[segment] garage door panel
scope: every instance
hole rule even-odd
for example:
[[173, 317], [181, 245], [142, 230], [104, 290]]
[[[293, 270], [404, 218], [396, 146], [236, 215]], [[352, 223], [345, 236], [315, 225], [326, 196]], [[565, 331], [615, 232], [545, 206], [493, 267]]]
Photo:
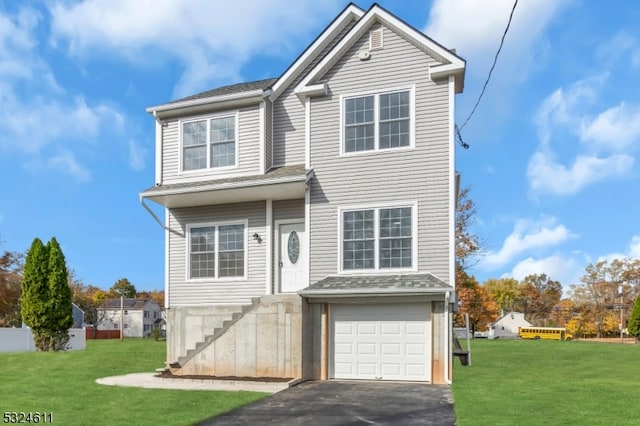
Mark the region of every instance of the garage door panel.
[[330, 309], [333, 353], [331, 377], [350, 379], [415, 380], [428, 381], [430, 376], [430, 347], [429, 304], [398, 304], [396, 305], [332, 305]]

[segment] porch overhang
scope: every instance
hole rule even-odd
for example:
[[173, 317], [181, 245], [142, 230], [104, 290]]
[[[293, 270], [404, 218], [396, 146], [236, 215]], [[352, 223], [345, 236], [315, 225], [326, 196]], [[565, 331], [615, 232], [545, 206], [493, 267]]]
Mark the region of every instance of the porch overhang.
[[301, 297], [308, 299], [308, 303], [355, 302], [360, 301], [366, 303], [377, 298], [395, 299], [399, 302], [435, 300], [445, 300], [447, 294], [454, 291], [453, 287], [428, 272], [419, 274], [367, 275], [343, 275], [329, 276], [298, 292]]
[[308, 187], [308, 182], [313, 176], [313, 170], [305, 170], [303, 166], [288, 166], [270, 170], [265, 174], [207, 181], [163, 185], [152, 187], [140, 193], [141, 200], [150, 200], [168, 208], [175, 208], [257, 201], [266, 199], [277, 200], [303, 198]]

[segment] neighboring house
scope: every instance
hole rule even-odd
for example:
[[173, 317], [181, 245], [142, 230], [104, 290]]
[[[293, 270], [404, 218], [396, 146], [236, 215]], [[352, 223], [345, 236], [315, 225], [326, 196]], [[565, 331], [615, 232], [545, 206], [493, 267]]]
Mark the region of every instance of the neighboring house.
[[72, 307], [73, 323], [72, 328], [82, 328], [84, 325], [84, 311], [78, 306], [74, 303], [72, 303]]
[[509, 312], [501, 317], [493, 323], [489, 325], [488, 337], [489, 339], [504, 338], [518, 338], [518, 329], [521, 327], [530, 327], [533, 325], [524, 319], [524, 313], [514, 312]]
[[[141, 203], [165, 229], [166, 255], [167, 362], [173, 373], [225, 376], [410, 380], [447, 384], [451, 378], [451, 313], [454, 289], [454, 214], [455, 192], [454, 148], [454, 101], [464, 84], [465, 60], [375, 4], [366, 12], [351, 3], [278, 78], [227, 86], [146, 109], [156, 120], [156, 184], [140, 194]], [[148, 201], [164, 206], [164, 219], [155, 214]]]
[[103, 318], [98, 326], [98, 330], [119, 330], [122, 322], [124, 337], [148, 337], [152, 329], [155, 328], [162, 316], [162, 310], [158, 304], [152, 299], [131, 298], [124, 298], [122, 302], [120, 298], [112, 298], [106, 300], [98, 309], [98, 317]]

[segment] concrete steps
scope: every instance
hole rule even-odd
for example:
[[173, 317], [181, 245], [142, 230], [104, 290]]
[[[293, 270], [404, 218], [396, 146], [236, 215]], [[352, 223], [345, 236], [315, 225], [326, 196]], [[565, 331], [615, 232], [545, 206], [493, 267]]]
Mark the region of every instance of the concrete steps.
[[259, 305], [262, 297], [255, 297], [251, 299], [251, 304], [243, 305], [240, 310], [232, 313], [230, 319], [223, 321], [221, 326], [214, 329], [212, 334], [205, 336], [203, 341], [196, 343], [195, 347], [188, 350], [184, 356], [179, 357], [177, 361], [169, 363], [169, 367], [172, 369], [178, 369], [185, 365], [190, 360], [201, 351], [223, 335], [230, 328], [245, 316], [249, 312]]

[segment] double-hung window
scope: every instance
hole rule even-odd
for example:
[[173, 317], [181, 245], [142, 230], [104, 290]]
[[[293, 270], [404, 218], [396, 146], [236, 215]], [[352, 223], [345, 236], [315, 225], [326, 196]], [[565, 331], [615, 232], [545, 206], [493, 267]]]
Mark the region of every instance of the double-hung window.
[[414, 209], [410, 206], [405, 207], [358, 209], [342, 211], [342, 240], [341, 254], [342, 270], [347, 271], [360, 270], [413, 269], [415, 256], [414, 249], [415, 238]]
[[246, 252], [245, 248], [246, 234], [246, 223], [210, 224], [203, 226], [195, 225], [189, 227], [189, 240], [188, 244], [189, 254], [189, 279], [244, 277], [246, 269]]
[[392, 92], [349, 97], [344, 98], [343, 111], [343, 153], [351, 153], [365, 151], [371, 151], [407, 147], [412, 146], [412, 89]]
[[183, 156], [182, 167], [183, 171], [195, 170], [211, 168], [231, 167], [236, 165], [237, 134], [236, 129], [236, 115], [231, 115], [184, 122], [181, 127]]

